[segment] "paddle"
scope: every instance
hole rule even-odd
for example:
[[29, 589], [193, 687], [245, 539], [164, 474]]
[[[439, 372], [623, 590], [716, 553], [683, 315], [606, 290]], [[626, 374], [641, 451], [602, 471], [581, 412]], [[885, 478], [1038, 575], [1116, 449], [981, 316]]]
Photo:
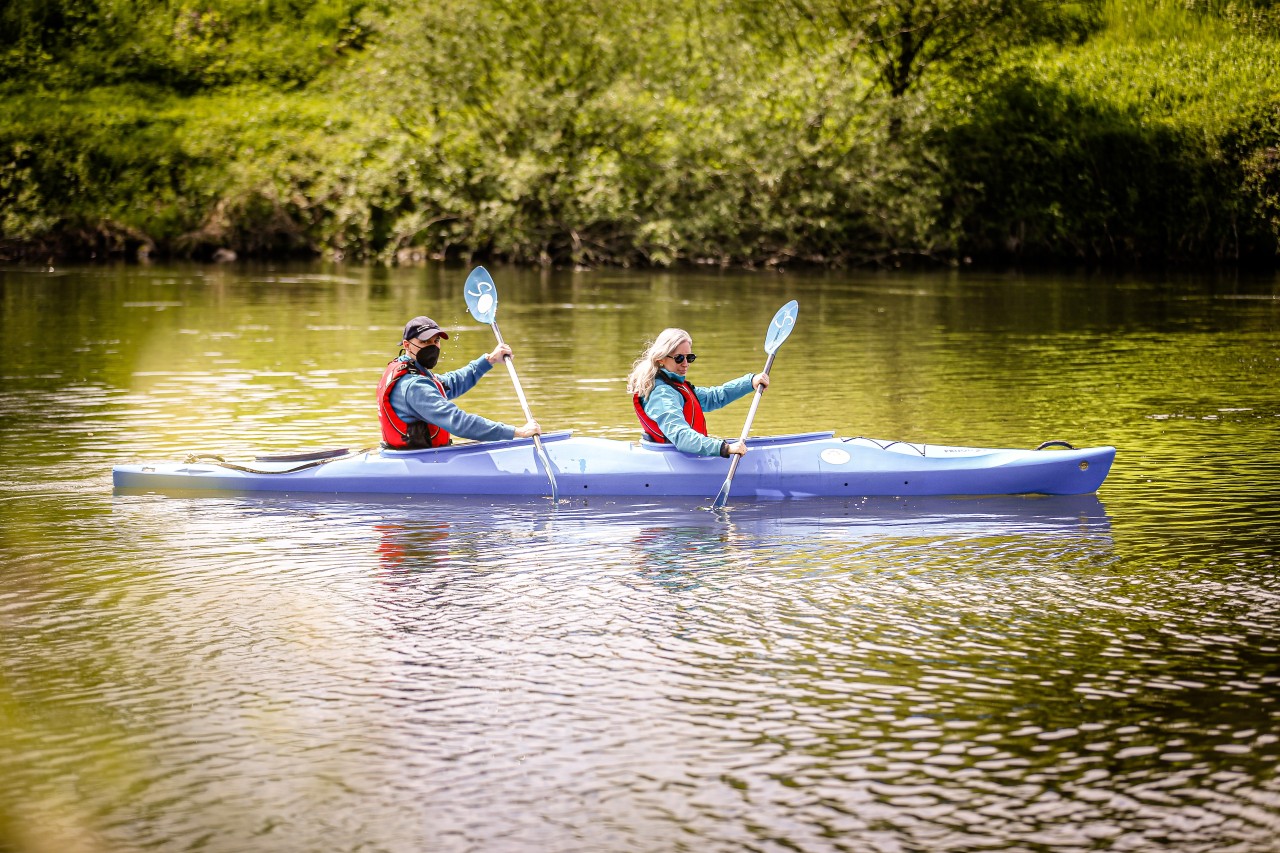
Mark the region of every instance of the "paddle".
[[[798, 302], [793, 300], [780, 308], [773, 318], [767, 332], [764, 347], [768, 356], [762, 373], [769, 373], [778, 349], [789, 335], [795, 323], [798, 312]], [[712, 505], [711, 509], [718, 509], [726, 506], [732, 481], [742, 456], [734, 454], [726, 479]], [[764, 390], [764, 387], [757, 387], [741, 435], [740, 441], [745, 442]]]
[[[496, 321], [497, 295], [496, 286], [491, 276], [483, 266], [478, 266], [469, 275], [464, 286], [464, 295], [469, 312], [479, 322], [490, 325], [500, 346], [504, 342]], [[558, 500], [558, 487], [552, 467], [539, 436], [533, 435], [537, 455], [541, 460], [550, 482], [551, 496], [553, 502]], [[527, 420], [534, 420], [514, 366], [512, 356], [504, 356], [504, 361], [508, 369], [525, 416]]]

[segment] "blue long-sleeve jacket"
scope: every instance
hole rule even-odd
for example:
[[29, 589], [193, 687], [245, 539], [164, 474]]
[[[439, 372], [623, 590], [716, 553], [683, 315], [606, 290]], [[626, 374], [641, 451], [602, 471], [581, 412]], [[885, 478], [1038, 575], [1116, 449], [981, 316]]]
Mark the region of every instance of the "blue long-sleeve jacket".
[[[684, 401], [679, 391], [660, 381], [655, 384], [651, 393], [642, 401], [645, 413], [657, 423], [664, 436], [682, 452], [704, 456], [719, 456], [722, 440], [701, 435], [694, 430], [685, 419], [683, 411]], [[754, 374], [749, 373], [722, 385], [710, 387], [693, 386], [694, 393], [704, 412], [716, 410], [752, 392]], [[674, 382], [686, 382], [680, 376], [661, 368], [662, 373]]]
[[[470, 390], [493, 367], [483, 355], [463, 367], [447, 373], [435, 375], [447, 392], [443, 395], [430, 379], [409, 372], [393, 388], [390, 398], [392, 409], [405, 422], [424, 421], [444, 429], [453, 436], [478, 441], [510, 440], [514, 437], [515, 427], [463, 411], [452, 400]], [[406, 355], [401, 358], [407, 361], [412, 359]]]

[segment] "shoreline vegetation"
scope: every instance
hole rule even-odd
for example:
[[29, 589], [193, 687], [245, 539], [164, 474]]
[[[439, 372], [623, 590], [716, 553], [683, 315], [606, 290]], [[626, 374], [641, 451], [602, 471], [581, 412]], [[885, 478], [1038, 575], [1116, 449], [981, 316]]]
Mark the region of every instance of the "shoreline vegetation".
[[1275, 267], [1280, 251], [1280, 8], [1270, 0], [793, 0], [609, 0], [553, 0], [529, 5], [487, 0], [11, 0], [0, 18], [0, 260], [312, 258], [388, 263], [473, 259], [574, 267], [706, 264], [755, 268], [989, 263], [1160, 266], [1187, 264]]

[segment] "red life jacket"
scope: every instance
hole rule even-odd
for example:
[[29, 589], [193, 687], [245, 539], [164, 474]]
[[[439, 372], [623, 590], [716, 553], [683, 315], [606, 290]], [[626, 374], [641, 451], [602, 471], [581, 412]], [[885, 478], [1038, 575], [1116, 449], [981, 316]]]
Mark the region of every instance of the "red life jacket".
[[[675, 388], [684, 399], [683, 414], [685, 419], [694, 430], [704, 436], [708, 435], [704, 412], [691, 384], [684, 382], [675, 382], [659, 372], [656, 378]], [[669, 443], [655, 420], [647, 414], [639, 395], [633, 395], [633, 403], [646, 438], [657, 443]]]
[[390, 403], [391, 394], [396, 384], [407, 374], [411, 373], [429, 378], [444, 396], [446, 392], [443, 385], [435, 376], [425, 373], [413, 362], [398, 358], [388, 364], [377, 386], [378, 412], [383, 441], [387, 447], [398, 450], [445, 446], [451, 443], [451, 435], [440, 427], [421, 421], [406, 423], [396, 413]]

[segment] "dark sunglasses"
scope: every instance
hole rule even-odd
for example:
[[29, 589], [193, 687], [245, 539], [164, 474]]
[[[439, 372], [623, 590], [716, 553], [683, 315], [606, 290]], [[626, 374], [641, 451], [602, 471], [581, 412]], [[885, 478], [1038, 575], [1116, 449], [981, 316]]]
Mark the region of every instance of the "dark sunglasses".
[[687, 361], [691, 365], [697, 358], [696, 354], [691, 353], [687, 355], [681, 354], [670, 356], [670, 358], [678, 364], [683, 364]]

